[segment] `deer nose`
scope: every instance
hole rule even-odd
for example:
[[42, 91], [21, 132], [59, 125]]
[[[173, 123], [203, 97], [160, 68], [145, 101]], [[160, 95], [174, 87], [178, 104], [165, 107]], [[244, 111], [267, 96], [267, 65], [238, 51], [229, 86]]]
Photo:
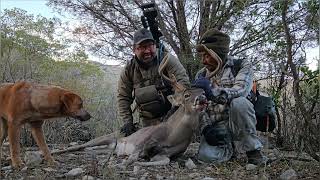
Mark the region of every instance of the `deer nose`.
[[197, 95], [196, 100], [197, 104], [206, 104], [207, 103], [207, 99], [205, 95], [203, 94], [198, 96]]

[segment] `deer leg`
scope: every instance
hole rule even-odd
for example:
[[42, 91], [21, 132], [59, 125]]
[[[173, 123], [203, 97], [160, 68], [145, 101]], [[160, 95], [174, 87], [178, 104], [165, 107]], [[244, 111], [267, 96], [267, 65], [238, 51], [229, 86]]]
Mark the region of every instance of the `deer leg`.
[[164, 155], [159, 155], [159, 154], [157, 155], [150, 159], [152, 160], [149, 162], [135, 162], [134, 165], [147, 166], [155, 166], [168, 165], [170, 162], [170, 158], [168, 156]]
[[169, 157], [179, 154], [184, 152], [189, 143], [185, 142], [171, 147], [162, 147], [160, 153], [155, 156], [152, 159], [151, 157], [151, 162], [136, 162], [135, 165], [148, 166], [154, 166], [167, 165], [170, 163], [170, 159]]
[[182, 153], [186, 150], [189, 144], [188, 142], [182, 142], [182, 143], [169, 147], [164, 147], [163, 152], [162, 152], [158, 155], [166, 155], [167, 157], [171, 157]]
[[53, 157], [51, 155], [47, 145], [45, 141], [43, 132], [42, 127], [43, 121], [36, 121], [38, 122], [34, 122], [30, 123], [33, 137], [34, 138], [36, 142], [39, 147], [39, 148], [42, 152], [45, 160], [47, 161], [50, 166], [55, 166], [59, 164], [53, 159]]
[[161, 152], [162, 151], [162, 147], [160, 146], [158, 141], [152, 138], [148, 140], [144, 145], [142, 151], [141, 157], [143, 158], [147, 158], [152, 157], [157, 154]]
[[140, 153], [141, 152], [134, 152], [136, 153], [132, 153], [128, 158], [128, 159], [123, 161], [121, 165], [122, 168], [125, 168], [138, 160]]

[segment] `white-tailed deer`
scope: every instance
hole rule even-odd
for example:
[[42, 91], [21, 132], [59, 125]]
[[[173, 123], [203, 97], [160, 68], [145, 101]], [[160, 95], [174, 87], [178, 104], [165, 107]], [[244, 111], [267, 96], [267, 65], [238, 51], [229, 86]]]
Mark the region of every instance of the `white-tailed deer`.
[[154, 126], [145, 127], [127, 137], [125, 137], [118, 139], [112, 134], [106, 135], [92, 140], [84, 144], [71, 147], [64, 150], [56, 151], [52, 153], [61, 153], [71, 151], [76, 151], [88, 147], [103, 145], [110, 145], [111, 148], [115, 146], [115, 152], [118, 156], [129, 155], [129, 157], [125, 165], [135, 162], [140, 157], [146, 157], [156, 159], [160, 157], [161, 161], [154, 162], [138, 163], [141, 165], [161, 165], [169, 163], [170, 157], [178, 155], [182, 153], [186, 150], [192, 139], [194, 133], [198, 128], [200, 111], [201, 113], [207, 104], [206, 98], [202, 89], [188, 88], [184, 87], [177, 82], [173, 76], [171, 79], [163, 75], [163, 65], [159, 72], [170, 81], [175, 89], [175, 94], [168, 97], [169, 101], [175, 106], [180, 106], [166, 121]]

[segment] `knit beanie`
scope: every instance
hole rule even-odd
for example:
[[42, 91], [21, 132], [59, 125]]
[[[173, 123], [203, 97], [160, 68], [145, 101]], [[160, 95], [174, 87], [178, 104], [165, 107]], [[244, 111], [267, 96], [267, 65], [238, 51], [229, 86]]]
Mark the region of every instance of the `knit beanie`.
[[225, 60], [226, 57], [229, 52], [230, 39], [229, 35], [226, 34], [216, 29], [209, 29], [209, 30], [205, 32], [200, 40], [200, 43], [196, 46], [196, 50], [199, 52], [203, 52], [207, 50], [203, 47], [203, 45], [207, 47], [209, 49], [211, 49], [220, 56], [222, 60]]

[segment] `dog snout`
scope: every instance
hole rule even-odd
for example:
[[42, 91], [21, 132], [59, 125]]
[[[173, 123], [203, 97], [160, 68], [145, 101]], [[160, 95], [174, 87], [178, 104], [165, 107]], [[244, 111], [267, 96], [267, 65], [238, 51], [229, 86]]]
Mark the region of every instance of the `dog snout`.
[[88, 112], [82, 117], [82, 121], [86, 121], [90, 119], [91, 117], [91, 116]]
[[85, 121], [89, 120], [92, 116], [86, 111], [85, 110], [81, 110], [76, 116], [76, 118], [80, 120], [81, 121]]

